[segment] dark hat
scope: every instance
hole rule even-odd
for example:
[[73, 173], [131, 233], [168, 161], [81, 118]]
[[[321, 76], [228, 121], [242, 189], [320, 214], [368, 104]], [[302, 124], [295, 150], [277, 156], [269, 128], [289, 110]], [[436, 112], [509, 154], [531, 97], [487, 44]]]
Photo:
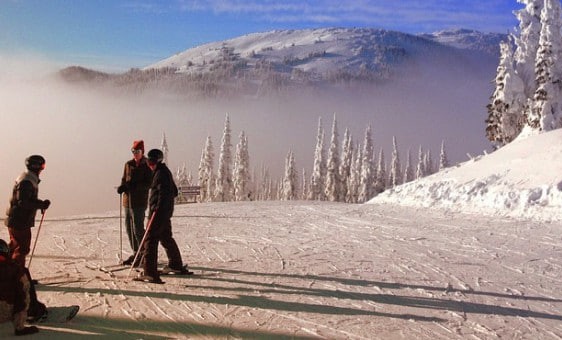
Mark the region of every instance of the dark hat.
[[157, 149], [153, 149], [148, 152], [147, 156], [149, 163], [154, 164], [158, 164], [156, 163], [162, 162], [163, 158], [163, 153], [161, 150]]
[[46, 161], [45, 161], [44, 157], [43, 157], [39, 155], [32, 155], [25, 159], [25, 164], [28, 170], [36, 171], [44, 169]]
[[138, 140], [134, 141], [132, 146], [132, 150], [142, 150], [144, 153], [144, 141], [142, 140]]

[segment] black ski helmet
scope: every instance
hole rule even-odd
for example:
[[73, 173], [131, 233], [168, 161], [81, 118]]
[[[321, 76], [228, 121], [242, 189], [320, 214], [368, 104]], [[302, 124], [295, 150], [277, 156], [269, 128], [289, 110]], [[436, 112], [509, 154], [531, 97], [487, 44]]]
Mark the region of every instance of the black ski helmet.
[[43, 157], [39, 155], [32, 155], [25, 159], [25, 164], [28, 170], [34, 171], [38, 171], [39, 170], [44, 169], [45, 163], [46, 163], [44, 157]]
[[161, 150], [157, 149], [152, 149], [148, 152], [147, 157], [149, 162], [153, 164], [156, 164], [162, 162], [163, 158], [163, 153]]
[[10, 251], [10, 249], [7, 243], [2, 239], [0, 239], [0, 255], [7, 257], [9, 257]]

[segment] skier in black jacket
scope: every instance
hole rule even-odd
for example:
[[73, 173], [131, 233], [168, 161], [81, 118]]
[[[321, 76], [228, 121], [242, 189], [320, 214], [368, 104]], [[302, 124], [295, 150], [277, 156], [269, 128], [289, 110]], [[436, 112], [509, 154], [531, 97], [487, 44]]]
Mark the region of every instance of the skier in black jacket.
[[163, 272], [172, 272], [182, 274], [190, 273], [184, 268], [180, 252], [176, 242], [172, 235], [171, 216], [172, 218], [174, 207], [174, 200], [178, 193], [178, 190], [174, 182], [172, 174], [164, 162], [162, 150], [152, 149], [147, 154], [149, 166], [153, 172], [153, 178], [151, 183], [148, 203], [149, 207], [150, 224], [147, 226], [146, 237], [143, 247], [144, 259], [143, 264], [143, 273], [136, 279], [154, 283], [162, 283], [157, 267], [158, 257], [158, 244], [161, 243], [165, 250], [168, 258], [168, 265], [164, 268]]

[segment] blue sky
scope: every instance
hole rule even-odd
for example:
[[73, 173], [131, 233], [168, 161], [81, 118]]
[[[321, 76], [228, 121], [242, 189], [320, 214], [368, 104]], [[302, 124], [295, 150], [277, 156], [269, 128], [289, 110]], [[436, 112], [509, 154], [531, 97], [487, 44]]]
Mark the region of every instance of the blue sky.
[[410, 33], [425, 33], [450, 28], [466, 28], [489, 32], [507, 32], [518, 24], [512, 12], [523, 7], [514, 0], [389, 0], [385, 1], [367, 0], [213, 0], [138, 0], [0, 0], [0, 54], [19, 55], [23, 53], [35, 55], [66, 65], [78, 65], [111, 71], [121, 71], [133, 67], [143, 67], [189, 48], [209, 42], [227, 39], [248, 33], [268, 31], [275, 29], [293, 29], [327, 27], [368, 27], [389, 29]]

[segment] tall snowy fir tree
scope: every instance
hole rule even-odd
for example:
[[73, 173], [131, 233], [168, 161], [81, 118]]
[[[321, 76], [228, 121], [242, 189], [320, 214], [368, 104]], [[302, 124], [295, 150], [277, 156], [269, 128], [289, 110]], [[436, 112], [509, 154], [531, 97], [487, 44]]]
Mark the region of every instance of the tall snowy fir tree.
[[390, 187], [394, 187], [399, 185], [403, 183], [401, 166], [397, 143], [395, 135], [393, 138], [393, 147], [390, 172], [389, 183]]
[[294, 155], [292, 151], [290, 151], [287, 156], [285, 164], [285, 172], [284, 177], [282, 183], [281, 200], [295, 200], [298, 198], [296, 189], [298, 184], [297, 181], [297, 175], [295, 162]]
[[243, 130], [239, 137], [239, 143], [237, 144], [234, 165], [234, 196], [236, 201], [243, 201], [251, 199], [250, 184], [251, 186], [250, 165], [247, 136], [245, 134]]
[[217, 173], [215, 192], [215, 201], [223, 202], [232, 201], [233, 188], [231, 166], [232, 161], [231, 152], [232, 145], [231, 144], [231, 132], [229, 116], [226, 114], [224, 129], [221, 144]]
[[425, 164], [424, 159], [425, 159], [422, 147], [420, 144], [418, 155], [418, 161], [416, 169], [415, 178], [415, 179], [419, 179], [424, 177], [426, 174]]
[[301, 187], [300, 198], [301, 200], [305, 200], [307, 199], [309, 195], [308, 182], [307, 176], [306, 169], [303, 168], [302, 175], [302, 180]]
[[324, 151], [324, 133], [322, 125], [322, 121], [321, 116], [318, 121], [317, 139], [315, 151], [314, 156], [314, 160], [310, 184], [310, 189], [309, 200], [324, 200], [324, 182], [325, 184], [324, 175], [326, 172], [325, 168]]
[[381, 148], [379, 152], [378, 163], [375, 175], [374, 190], [375, 194], [378, 194], [384, 191], [387, 187], [387, 178], [386, 165], [384, 157], [384, 152], [382, 148]]
[[488, 112], [488, 117], [486, 120], [486, 137], [491, 141], [496, 149], [514, 140], [520, 133], [523, 127], [524, 119], [523, 113], [527, 100], [524, 93], [525, 87], [523, 82], [516, 71], [514, 65], [513, 52], [510, 43], [502, 42], [500, 45], [501, 56], [495, 80], [495, 89], [490, 102], [487, 106]]
[[403, 182], [403, 183], [407, 183], [415, 179], [415, 174], [413, 169], [413, 165], [411, 157], [411, 151], [408, 147], [406, 159], [406, 164], [404, 169]]
[[428, 149], [424, 155], [423, 156], [423, 160], [424, 166], [423, 164], [424, 170], [424, 176], [428, 176], [434, 173], [435, 171], [432, 154], [431, 155], [431, 150]]
[[339, 144], [339, 136], [337, 128], [337, 123], [336, 116], [334, 115], [332, 127], [332, 131], [331, 140], [328, 153], [327, 168], [326, 180], [325, 189], [325, 195], [327, 200], [335, 202], [340, 201], [341, 197], [341, 186], [340, 167]]
[[439, 171], [440, 171], [448, 167], [449, 167], [449, 162], [445, 147], [445, 143], [443, 139], [441, 146], [439, 164]]
[[374, 196], [374, 173], [375, 173], [373, 165], [374, 149], [371, 132], [371, 127], [369, 124], [366, 129], [363, 145], [361, 168], [361, 175], [360, 180], [358, 202], [361, 203], [367, 202], [369, 200]]
[[537, 87], [533, 97], [533, 104], [528, 111], [528, 124], [531, 129], [541, 131], [549, 131], [561, 127], [562, 95], [561, 89], [562, 81], [562, 68], [560, 64], [562, 61], [562, 38], [561, 31], [562, 27], [561, 10], [561, 5], [559, 0], [544, 0], [544, 6], [541, 12], [541, 27], [539, 43], [535, 64], [536, 83]]
[[353, 158], [353, 154], [354, 148], [351, 133], [347, 127], [344, 133], [344, 137], [342, 143], [342, 152], [340, 168], [340, 174], [341, 192], [340, 201], [347, 201], [349, 188], [349, 182], [351, 175], [351, 169]]
[[161, 144], [161, 150], [163, 153], [163, 163], [168, 164], [168, 157], [169, 151], [168, 144], [167, 142], [165, 133], [163, 133], [163, 136]]
[[351, 162], [350, 175], [348, 181], [348, 189], [346, 197], [346, 202], [351, 203], [359, 203], [359, 189], [361, 181], [361, 177], [362, 169], [361, 171], [362, 162], [361, 145], [357, 145], [356, 149]]
[[201, 195], [201, 202], [207, 202], [212, 201], [212, 195], [214, 191], [214, 182], [213, 169], [214, 155], [212, 141], [210, 136], [207, 136], [206, 142], [204, 147], [202, 151], [198, 172], [198, 177]]
[[543, 8], [544, 0], [518, 0], [518, 2], [524, 4], [526, 7], [514, 13], [519, 21], [519, 35], [515, 37], [516, 48], [514, 57], [516, 65], [516, 72], [522, 80], [524, 84], [524, 97], [531, 99], [536, 90], [535, 75], [535, 65], [541, 29], [541, 13]]

